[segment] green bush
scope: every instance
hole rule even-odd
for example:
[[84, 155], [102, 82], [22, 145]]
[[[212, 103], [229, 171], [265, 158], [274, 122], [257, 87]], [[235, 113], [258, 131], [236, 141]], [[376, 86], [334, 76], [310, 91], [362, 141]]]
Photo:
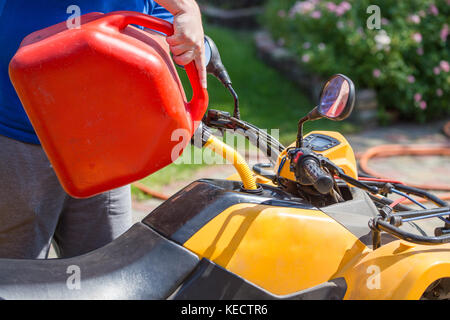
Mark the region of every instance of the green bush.
[[198, 3], [203, 4], [207, 4], [211, 5], [225, 9], [238, 9], [259, 6], [263, 5], [266, 1], [267, 0], [236, 0], [232, 1], [214, 0], [198, 0]]
[[[285, 0], [270, 0], [267, 5], [267, 10], [262, 20], [279, 44], [283, 45], [300, 56], [305, 68], [324, 77], [337, 73], [342, 73], [351, 77], [358, 88], [375, 88], [378, 94], [381, 120], [386, 116], [386, 110], [399, 114], [402, 118], [423, 121], [450, 115], [450, 75], [448, 39], [450, 24], [450, 0], [410, 0], [406, 1], [390, 0], [334, 1], [309, 0], [305, 1]], [[369, 29], [367, 22], [374, 12], [366, 13], [369, 5], [377, 5], [381, 11], [381, 29]]]

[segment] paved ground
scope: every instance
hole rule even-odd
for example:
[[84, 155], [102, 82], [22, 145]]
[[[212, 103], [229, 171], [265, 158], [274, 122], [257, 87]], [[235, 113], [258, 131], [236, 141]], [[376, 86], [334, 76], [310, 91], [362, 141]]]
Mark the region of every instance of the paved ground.
[[[443, 185], [450, 185], [450, 157], [432, 156], [404, 156], [400, 157], [376, 158], [370, 161], [370, 167], [388, 177], [399, 180], [406, 183], [429, 183]], [[385, 144], [424, 145], [445, 145], [450, 149], [450, 139], [443, 134], [442, 129], [445, 121], [419, 126], [416, 124], [403, 124], [392, 127], [371, 129], [358, 134], [347, 137], [356, 152], [362, 152], [372, 147]], [[441, 220], [435, 218], [420, 221], [417, 224], [430, 235], [434, 235], [434, 229], [438, 226], [442, 226]]]
[[[432, 183], [437, 184], [450, 185], [450, 161], [449, 157], [435, 156], [404, 156], [400, 157], [376, 158], [370, 161], [370, 166], [378, 172], [390, 177], [395, 178], [407, 183]], [[418, 145], [445, 145], [450, 149], [450, 140], [441, 132], [444, 122], [439, 122], [431, 124], [418, 126], [419, 125], [403, 124], [385, 129], [379, 128], [366, 131], [356, 135], [349, 136], [348, 138], [356, 152], [364, 151], [371, 147], [387, 144]]]

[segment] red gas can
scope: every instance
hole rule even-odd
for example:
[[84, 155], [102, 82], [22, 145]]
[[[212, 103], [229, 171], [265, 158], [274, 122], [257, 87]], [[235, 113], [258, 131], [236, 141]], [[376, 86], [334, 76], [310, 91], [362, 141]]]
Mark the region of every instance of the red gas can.
[[168, 35], [173, 33], [173, 26], [165, 21], [140, 13], [122, 11], [107, 14], [93, 13], [82, 16], [80, 28], [68, 29], [65, 22], [34, 33], [25, 38], [10, 64], [10, 77], [24, 107], [48, 157], [64, 189], [73, 197], [88, 197], [138, 180], [175, 161], [172, 150], [179, 147], [180, 141], [172, 141], [172, 134], [177, 129], [182, 129], [190, 138], [195, 129], [195, 123], [201, 119], [207, 107], [208, 99], [206, 90], [201, 86], [194, 63], [187, 65], [186, 69], [193, 91], [191, 102], [186, 102], [184, 91], [164, 40], [147, 32], [129, 25], [134, 24], [158, 31]]

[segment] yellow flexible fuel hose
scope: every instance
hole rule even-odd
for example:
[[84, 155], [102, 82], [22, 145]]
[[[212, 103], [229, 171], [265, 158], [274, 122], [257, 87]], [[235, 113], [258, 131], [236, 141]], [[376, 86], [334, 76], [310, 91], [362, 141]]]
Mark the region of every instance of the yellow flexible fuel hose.
[[239, 175], [243, 183], [245, 189], [250, 190], [256, 190], [257, 188], [256, 182], [253, 173], [247, 164], [242, 156], [235, 150], [220, 140], [215, 137], [211, 135], [204, 146], [210, 149], [225, 159], [233, 164]]

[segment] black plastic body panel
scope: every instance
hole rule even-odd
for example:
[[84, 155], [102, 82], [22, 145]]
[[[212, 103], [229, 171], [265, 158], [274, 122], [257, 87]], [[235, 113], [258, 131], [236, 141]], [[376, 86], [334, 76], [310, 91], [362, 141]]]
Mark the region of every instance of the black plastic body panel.
[[209, 180], [208, 179], [195, 181], [166, 201], [146, 217], [142, 222], [151, 227], [166, 237], [180, 244], [184, 243], [210, 221], [226, 209], [233, 205], [241, 203], [250, 203], [284, 207], [293, 207], [305, 209], [315, 209], [311, 205], [298, 199], [298, 201], [291, 201], [290, 195], [277, 188], [266, 185], [261, 185], [264, 191], [260, 194], [253, 194], [242, 192], [240, 183], [235, 181], [223, 180]]
[[341, 300], [344, 298], [347, 288], [346, 282], [342, 277], [299, 292], [284, 296], [274, 295], [206, 259], [202, 259], [195, 271], [170, 298], [176, 300]]
[[[131, 299], [167, 299], [173, 292], [194, 269], [199, 262], [199, 258], [188, 250], [166, 239], [142, 223], [137, 223], [119, 238], [106, 246], [81, 256], [68, 259], [40, 260], [22, 260], [0, 259], [0, 299]], [[79, 267], [80, 273], [80, 289], [69, 289], [67, 282], [72, 273], [67, 271], [69, 266]]]

